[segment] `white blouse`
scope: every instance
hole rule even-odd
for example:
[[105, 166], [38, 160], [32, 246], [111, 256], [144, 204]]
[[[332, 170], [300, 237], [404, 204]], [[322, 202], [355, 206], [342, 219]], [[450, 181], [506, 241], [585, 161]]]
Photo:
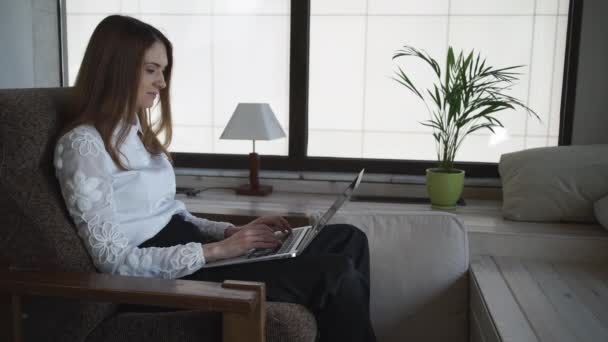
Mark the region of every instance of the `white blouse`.
[[[139, 122], [131, 127], [121, 149], [120, 159], [129, 170], [123, 171], [117, 167], [105, 149], [100, 134], [93, 126], [87, 125], [78, 126], [61, 137], [58, 141], [55, 149], [54, 162], [56, 173], [68, 210], [78, 229], [79, 235], [82, 239], [97, 268], [102, 272], [115, 274], [174, 279], [188, 275], [200, 269], [205, 262], [201, 243], [194, 242], [163, 248], [137, 248], [140, 244], [156, 235], [170, 220], [175, 213], [198, 227], [201, 232], [218, 240], [224, 239], [224, 230], [232, 224], [210, 221], [196, 217], [189, 213], [182, 202], [175, 199], [176, 183], [172, 166], [164, 154], [154, 156], [147, 151], [136, 133], [141, 130]], [[117, 139], [117, 131], [112, 138]]]

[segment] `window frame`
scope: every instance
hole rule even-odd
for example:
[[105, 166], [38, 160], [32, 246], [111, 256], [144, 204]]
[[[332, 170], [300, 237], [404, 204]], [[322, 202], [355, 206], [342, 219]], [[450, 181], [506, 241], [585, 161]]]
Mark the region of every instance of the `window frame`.
[[[364, 168], [371, 173], [424, 175], [427, 168], [435, 167], [438, 163], [433, 160], [414, 160], [324, 157], [311, 157], [306, 155], [308, 136], [308, 107], [310, 28], [310, 0], [291, 0], [289, 108], [289, 139], [287, 156], [260, 155], [262, 170], [285, 171], [347, 172], [354, 172]], [[578, 60], [583, 8], [583, 0], [570, 0], [569, 7], [562, 91], [558, 145], [570, 145], [572, 138]], [[194, 153], [173, 152], [174, 166], [182, 168], [227, 169], [249, 169], [249, 155], [233, 154]], [[455, 167], [465, 170], [468, 178], [499, 178], [498, 164], [481, 162], [456, 162]], [[62, 28], [60, 35], [61, 46], [62, 86], [67, 86], [67, 54], [65, 22], [66, 18], [65, 0], [57, 0], [60, 11], [59, 21]]]

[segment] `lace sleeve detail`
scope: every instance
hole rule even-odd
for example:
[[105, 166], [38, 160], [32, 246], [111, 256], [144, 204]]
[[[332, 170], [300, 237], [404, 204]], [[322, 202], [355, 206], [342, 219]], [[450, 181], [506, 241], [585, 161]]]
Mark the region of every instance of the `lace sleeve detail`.
[[133, 246], [121, 231], [115, 215], [111, 176], [108, 164], [109, 157], [105, 151], [102, 140], [94, 129], [79, 127], [64, 135], [58, 142], [55, 150], [54, 163], [56, 173], [67, 208], [78, 229], [78, 233], [92, 258], [95, 265], [101, 272], [115, 274], [173, 279], [182, 277], [197, 271], [205, 262], [201, 243], [191, 243], [164, 248], [140, 248]]
[[206, 235], [210, 236], [216, 240], [223, 240], [224, 238], [225, 230], [230, 227], [234, 227], [234, 225], [230, 223], [226, 222], [222, 222], [212, 221], [192, 215], [189, 211], [182, 211], [177, 213], [187, 221], [196, 225], [201, 232]]

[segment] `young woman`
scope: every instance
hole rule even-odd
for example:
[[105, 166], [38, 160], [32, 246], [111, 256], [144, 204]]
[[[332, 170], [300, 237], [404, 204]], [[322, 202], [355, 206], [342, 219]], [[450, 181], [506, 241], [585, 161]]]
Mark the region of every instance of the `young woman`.
[[[87, 47], [73, 90], [71, 108], [55, 150], [54, 164], [65, 202], [78, 231], [96, 266], [102, 272], [123, 275], [217, 281], [228, 279], [266, 282], [268, 300], [298, 303], [307, 306], [317, 318], [321, 341], [375, 341], [369, 317], [369, 264], [368, 245], [365, 235], [356, 228], [348, 225], [334, 225], [324, 230], [298, 258], [205, 269], [201, 267], [207, 262], [241, 255], [254, 248], [276, 248], [281, 242], [274, 232], [291, 230], [285, 219], [275, 216], [261, 217], [242, 227], [223, 222], [215, 222], [195, 217], [187, 211], [183, 203], [175, 199], [175, 176], [167, 148], [172, 137], [171, 121], [170, 90], [172, 64], [172, 45], [162, 33], [153, 27], [133, 18], [114, 15], [103, 19], [96, 28]], [[152, 122], [149, 110], [155, 103], [161, 106], [161, 116], [157, 122]], [[162, 144], [157, 137], [162, 131], [166, 141]]]

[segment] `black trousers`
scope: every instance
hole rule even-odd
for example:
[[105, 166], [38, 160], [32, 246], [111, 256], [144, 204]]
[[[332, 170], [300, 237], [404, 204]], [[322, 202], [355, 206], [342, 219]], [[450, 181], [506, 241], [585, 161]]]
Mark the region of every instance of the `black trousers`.
[[[208, 281], [239, 280], [265, 282], [268, 300], [301, 304], [308, 308], [315, 315], [319, 329], [319, 341], [375, 341], [375, 336], [371, 325], [369, 309], [370, 283], [370, 269], [368, 243], [365, 234], [352, 225], [329, 225], [319, 234], [301, 255], [295, 258], [234, 265], [200, 270], [181, 279]], [[194, 225], [175, 215], [166, 227], [155, 236], [138, 247], [167, 247], [194, 241], [204, 243], [213, 242], [204, 237]]]

